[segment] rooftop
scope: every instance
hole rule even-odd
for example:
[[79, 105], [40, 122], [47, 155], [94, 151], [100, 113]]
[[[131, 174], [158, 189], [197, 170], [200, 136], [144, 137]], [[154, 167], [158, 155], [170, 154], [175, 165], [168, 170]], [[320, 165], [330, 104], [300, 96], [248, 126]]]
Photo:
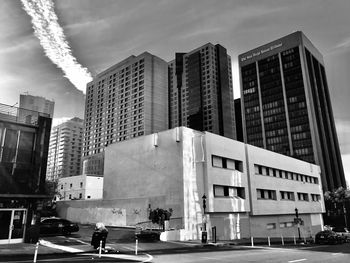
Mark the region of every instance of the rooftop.
[[12, 106], [0, 103], [0, 119], [1, 121], [5, 121], [19, 123], [31, 125], [35, 125], [34, 126], [38, 125], [38, 117], [40, 116], [49, 118], [50, 116], [49, 114], [26, 109]]

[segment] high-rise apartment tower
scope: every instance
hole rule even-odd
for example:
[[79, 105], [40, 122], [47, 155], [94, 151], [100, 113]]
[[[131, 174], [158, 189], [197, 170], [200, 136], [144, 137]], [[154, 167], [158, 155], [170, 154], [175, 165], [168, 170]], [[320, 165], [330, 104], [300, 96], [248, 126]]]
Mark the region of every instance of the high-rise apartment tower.
[[224, 47], [218, 44], [216, 45], [209, 43], [187, 53], [176, 53], [175, 60], [169, 62], [169, 127], [172, 128], [180, 126], [184, 126], [201, 131], [207, 131], [230, 138], [236, 139], [235, 120], [232, 81], [231, 59]]
[[50, 139], [48, 158], [46, 178], [49, 181], [55, 181], [60, 178], [79, 175], [81, 174], [81, 163], [83, 132], [83, 120], [77, 117], [71, 119], [52, 128]]
[[239, 56], [244, 139], [246, 143], [287, 155], [312, 163], [316, 163], [321, 166], [321, 176], [324, 190], [332, 190], [340, 186], [346, 186], [344, 174], [332, 109], [323, 59], [321, 54], [302, 32], [296, 32], [272, 42], [249, 51]]
[[[104, 71], [96, 76], [87, 86], [85, 112], [85, 120], [83, 154], [83, 159], [92, 160], [91, 156], [96, 155], [103, 155], [104, 148], [109, 144], [130, 139], [136, 137], [153, 133], [168, 129], [168, 89], [167, 62], [147, 52], [145, 52], [138, 56], [131, 56]], [[98, 173], [94, 170], [94, 174], [103, 174], [102, 171]], [[85, 164], [87, 168], [90, 165]]]

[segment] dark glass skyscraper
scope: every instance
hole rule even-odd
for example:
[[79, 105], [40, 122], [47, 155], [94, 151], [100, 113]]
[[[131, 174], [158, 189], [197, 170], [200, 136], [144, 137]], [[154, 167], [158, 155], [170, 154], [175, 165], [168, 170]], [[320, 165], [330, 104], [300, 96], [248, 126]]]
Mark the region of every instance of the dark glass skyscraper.
[[231, 59], [224, 47], [218, 44], [216, 45], [209, 43], [187, 53], [176, 53], [175, 60], [169, 62], [169, 128], [183, 126], [202, 131], [207, 131], [234, 139], [236, 138], [235, 120], [232, 81]]
[[240, 55], [239, 61], [241, 80], [241, 89], [244, 139], [246, 143], [320, 165], [321, 169], [321, 176], [324, 190], [332, 190], [340, 186], [346, 186], [345, 179], [334, 121], [322, 54], [313, 45], [302, 32], [295, 32], [289, 35]]

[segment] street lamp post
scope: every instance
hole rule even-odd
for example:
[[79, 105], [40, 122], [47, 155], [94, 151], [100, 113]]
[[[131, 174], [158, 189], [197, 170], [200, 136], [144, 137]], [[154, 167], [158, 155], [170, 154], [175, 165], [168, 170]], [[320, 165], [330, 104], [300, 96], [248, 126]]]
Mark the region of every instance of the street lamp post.
[[295, 208], [295, 213], [297, 225], [298, 231], [298, 237], [299, 241], [301, 240], [300, 227], [300, 223], [298, 210], [299, 209]]
[[205, 220], [206, 220], [205, 216], [206, 208], [206, 196], [204, 193], [202, 197], [203, 205], [203, 224], [202, 239], [202, 243], [206, 243], [207, 241], [206, 223]]

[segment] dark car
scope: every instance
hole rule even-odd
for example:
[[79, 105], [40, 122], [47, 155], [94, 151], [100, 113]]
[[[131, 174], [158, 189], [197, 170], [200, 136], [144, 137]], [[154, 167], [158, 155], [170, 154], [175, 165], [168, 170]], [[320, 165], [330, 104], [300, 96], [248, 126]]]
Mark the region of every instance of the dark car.
[[345, 242], [350, 242], [350, 231], [345, 227], [333, 227], [332, 230], [333, 231], [337, 233], [338, 235], [342, 236]]
[[52, 217], [48, 218], [43, 218], [40, 223], [40, 234], [60, 234], [67, 235], [73, 232], [75, 232], [79, 231], [79, 227], [78, 224], [77, 224], [65, 219], [55, 217]]
[[318, 244], [335, 244], [342, 243], [344, 242], [344, 238], [335, 232], [330, 230], [326, 230], [324, 231], [318, 232], [315, 237], [315, 243]]
[[135, 235], [138, 239], [146, 241], [159, 241], [160, 239], [160, 235], [161, 231], [157, 230], [145, 229], [143, 229], [136, 232]]

